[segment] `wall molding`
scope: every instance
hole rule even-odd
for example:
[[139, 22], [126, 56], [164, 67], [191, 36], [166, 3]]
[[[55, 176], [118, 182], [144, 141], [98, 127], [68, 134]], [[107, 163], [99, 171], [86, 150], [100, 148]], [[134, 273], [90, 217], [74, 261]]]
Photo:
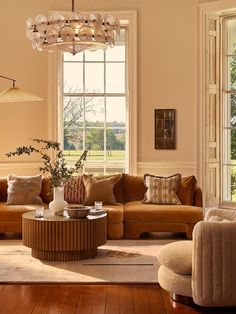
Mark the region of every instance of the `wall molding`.
[[138, 162], [138, 174], [141, 175], [145, 173], [147, 173], [159, 175], [164, 175], [166, 176], [171, 175], [175, 173], [181, 173], [183, 176], [188, 175], [196, 175], [196, 163], [194, 162]]

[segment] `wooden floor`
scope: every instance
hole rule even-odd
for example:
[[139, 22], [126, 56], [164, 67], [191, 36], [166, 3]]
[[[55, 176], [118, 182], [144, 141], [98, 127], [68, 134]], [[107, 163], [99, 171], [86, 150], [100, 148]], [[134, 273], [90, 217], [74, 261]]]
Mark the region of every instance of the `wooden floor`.
[[197, 306], [193, 308], [182, 304], [171, 301], [168, 294], [157, 285], [0, 285], [0, 314], [24, 314], [33, 313], [44, 314], [42, 313], [54, 314], [58, 313], [69, 314], [77, 313], [82, 314], [175, 314], [184, 314], [207, 313], [217, 314], [236, 313], [236, 308], [232, 309], [205, 309]]

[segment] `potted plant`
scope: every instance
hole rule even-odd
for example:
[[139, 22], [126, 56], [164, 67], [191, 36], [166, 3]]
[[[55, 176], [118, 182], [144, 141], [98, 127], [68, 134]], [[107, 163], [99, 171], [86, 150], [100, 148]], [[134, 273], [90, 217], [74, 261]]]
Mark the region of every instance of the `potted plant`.
[[[64, 199], [64, 184], [74, 173], [78, 172], [78, 170], [83, 168], [84, 161], [86, 160], [87, 155], [87, 151], [84, 151], [80, 157], [75, 163], [73, 167], [68, 166], [65, 161], [65, 156], [64, 158], [63, 152], [60, 147], [60, 143], [48, 140], [34, 138], [30, 139], [41, 146], [39, 148], [31, 145], [29, 146], [25, 146], [17, 147], [15, 151], [6, 154], [7, 157], [18, 156], [25, 154], [30, 155], [33, 153], [39, 154], [42, 158], [43, 164], [39, 169], [41, 172], [50, 174], [53, 188], [53, 201], [49, 204], [49, 208], [53, 210], [55, 214], [61, 215], [65, 206], [67, 206], [67, 202]], [[48, 153], [51, 150], [55, 152], [55, 157], [53, 160]]]

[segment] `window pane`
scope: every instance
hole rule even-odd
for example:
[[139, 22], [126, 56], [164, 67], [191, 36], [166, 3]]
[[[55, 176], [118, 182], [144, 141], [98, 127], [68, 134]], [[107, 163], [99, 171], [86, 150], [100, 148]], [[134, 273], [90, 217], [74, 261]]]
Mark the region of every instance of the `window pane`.
[[104, 50], [100, 49], [102, 50], [92, 51], [88, 51], [90, 50], [85, 51], [85, 61], [104, 61]]
[[107, 63], [106, 66], [106, 92], [111, 93], [125, 93], [125, 64], [123, 63]]
[[228, 82], [227, 86], [228, 84], [228, 89], [235, 90], [236, 90], [236, 56], [232, 57], [228, 57]]
[[106, 167], [106, 174], [109, 175], [121, 173], [124, 173], [125, 171], [125, 169], [124, 164], [119, 166], [118, 165], [109, 167]]
[[113, 48], [109, 47], [106, 50], [106, 61], [125, 61], [125, 30], [123, 29], [121, 29], [120, 36], [116, 36], [115, 39], [115, 45]]
[[89, 151], [88, 154], [87, 159], [95, 161], [96, 160], [104, 160], [104, 129], [100, 129], [93, 128], [89, 129], [86, 129], [85, 138], [85, 149]]
[[81, 127], [83, 126], [84, 104], [83, 106], [84, 100], [84, 98], [82, 97], [77, 97], [75, 96], [67, 97], [68, 96], [64, 97], [64, 128], [73, 127], [78, 126], [76, 127]]
[[104, 175], [104, 167], [100, 167], [94, 166], [87, 164], [85, 168], [85, 173], [90, 174], [92, 174], [96, 176], [103, 175]]
[[110, 126], [114, 127], [121, 126], [125, 126], [126, 120], [126, 98], [124, 97], [107, 97], [106, 100], [106, 118], [107, 124], [110, 128]]
[[64, 93], [68, 93], [81, 92], [83, 91], [83, 64], [81, 63], [64, 63]]
[[85, 97], [85, 117], [86, 127], [104, 127], [105, 113], [104, 102], [104, 98], [102, 97]]
[[228, 52], [229, 54], [236, 53], [236, 21], [235, 19], [231, 19], [227, 21], [228, 31]]
[[224, 194], [223, 196], [225, 201], [236, 201], [236, 166], [224, 166], [223, 173], [224, 187], [224, 191], [223, 189]]
[[117, 161], [124, 160], [125, 160], [125, 130], [123, 129], [107, 129], [106, 138], [106, 144], [107, 156], [107, 160]]
[[86, 63], [85, 66], [85, 92], [96, 93], [103, 93], [104, 91], [104, 64], [102, 63]]
[[74, 55], [71, 53], [65, 53], [63, 54], [64, 58], [64, 61], [74, 61], [72, 62], [79, 61], [83, 61], [83, 52], [79, 53], [78, 53]]

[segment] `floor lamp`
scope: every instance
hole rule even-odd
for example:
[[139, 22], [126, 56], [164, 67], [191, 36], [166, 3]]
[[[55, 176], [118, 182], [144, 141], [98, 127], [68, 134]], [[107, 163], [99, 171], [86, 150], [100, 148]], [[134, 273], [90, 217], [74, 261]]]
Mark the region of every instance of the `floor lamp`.
[[10, 102], [19, 102], [38, 101], [42, 101], [43, 99], [35, 95], [21, 90], [20, 88], [16, 87], [16, 80], [2, 75], [0, 75], [0, 78], [6, 79], [11, 81], [13, 86], [5, 90], [0, 93], [0, 101], [1, 103]]

